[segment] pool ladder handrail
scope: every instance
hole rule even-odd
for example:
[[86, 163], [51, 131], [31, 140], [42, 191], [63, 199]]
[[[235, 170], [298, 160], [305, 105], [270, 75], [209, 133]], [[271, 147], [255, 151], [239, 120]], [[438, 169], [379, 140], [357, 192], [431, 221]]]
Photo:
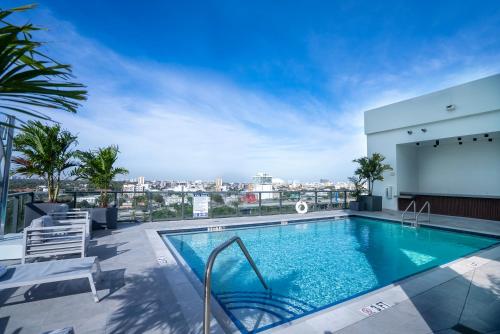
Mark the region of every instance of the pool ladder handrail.
[[236, 242], [244, 254], [247, 260], [258, 277], [260, 281], [266, 290], [270, 290], [263, 277], [257, 267], [240, 237], [235, 236], [221, 244], [212, 251], [208, 259], [207, 264], [205, 268], [204, 281], [204, 308], [203, 331], [204, 334], [209, 334], [210, 328], [210, 320], [211, 316], [210, 311], [211, 289], [211, 278], [213, 266], [216, 258], [223, 250], [227, 248], [231, 245]]
[[405, 214], [407, 213], [411, 206], [413, 206], [413, 214], [414, 212], [413, 219], [411, 219], [416, 221], [417, 216], [416, 209], [416, 204], [415, 200], [412, 200], [409, 205], [408, 205], [404, 211], [401, 216], [401, 225], [404, 226], [405, 218]]
[[416, 215], [415, 220], [416, 225], [418, 228], [418, 219], [419, 215], [423, 212], [424, 208], [427, 207], [427, 222], [430, 222], [430, 214], [431, 206], [429, 201], [426, 201], [422, 207]]

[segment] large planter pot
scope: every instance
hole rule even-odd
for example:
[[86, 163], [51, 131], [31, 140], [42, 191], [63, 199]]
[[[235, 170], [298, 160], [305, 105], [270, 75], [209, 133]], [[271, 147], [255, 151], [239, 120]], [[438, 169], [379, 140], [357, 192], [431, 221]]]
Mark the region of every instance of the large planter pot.
[[349, 208], [350, 210], [359, 211], [361, 210], [360, 203], [359, 201], [353, 201], [349, 202]]
[[25, 204], [24, 210], [24, 226], [28, 226], [31, 224], [32, 220], [51, 213], [56, 212], [63, 212], [68, 211], [68, 205], [64, 203], [53, 203], [35, 202]]
[[360, 197], [360, 202], [361, 210], [368, 211], [381, 211], [382, 209], [382, 196], [365, 195]]
[[98, 228], [117, 229], [117, 216], [118, 210], [115, 206], [110, 208], [94, 208], [90, 209], [90, 215], [92, 223], [92, 228]]

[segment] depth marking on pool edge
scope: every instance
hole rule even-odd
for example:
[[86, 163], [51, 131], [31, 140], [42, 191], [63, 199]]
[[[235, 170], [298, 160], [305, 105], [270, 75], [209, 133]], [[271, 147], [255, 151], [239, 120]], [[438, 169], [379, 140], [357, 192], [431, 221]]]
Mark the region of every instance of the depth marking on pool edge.
[[391, 305], [389, 305], [381, 301], [375, 303], [364, 307], [360, 309], [360, 312], [365, 315], [367, 316], [371, 316], [382, 311], [391, 307]]

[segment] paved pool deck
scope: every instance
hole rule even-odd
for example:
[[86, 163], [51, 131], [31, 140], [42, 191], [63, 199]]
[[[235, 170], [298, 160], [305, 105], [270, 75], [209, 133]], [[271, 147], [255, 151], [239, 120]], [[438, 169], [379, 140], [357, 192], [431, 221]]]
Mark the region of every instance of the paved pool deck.
[[[75, 333], [199, 333], [202, 325], [200, 295], [189, 294], [190, 285], [182, 278], [183, 272], [170, 260], [157, 255], [167, 247], [160, 249], [149, 241], [150, 235], [160, 229], [177, 229], [210, 226], [245, 224], [329, 217], [351, 214], [347, 209], [298, 215], [285, 215], [178, 221], [147, 223], [122, 223], [115, 231], [96, 231], [88, 255], [100, 257], [104, 280], [96, 286], [102, 302], [94, 303], [86, 280], [43, 284], [38, 286], [4, 290], [0, 290], [0, 333], [39, 333], [69, 326], [75, 327]], [[500, 332], [500, 247], [493, 247], [471, 257], [436, 269], [395, 285], [386, 287], [324, 311], [272, 329], [271, 333], [366, 333], [370, 332], [387, 333], [460, 333], [466, 327], [482, 332]], [[461, 229], [500, 236], [500, 222], [432, 215], [431, 224], [442, 227]], [[358, 309], [381, 299], [391, 307], [371, 316], [364, 316]], [[374, 215], [380, 218], [399, 220], [401, 213], [386, 211]], [[464, 327], [455, 327], [461, 314], [460, 322]], [[366, 213], [353, 212], [362, 215]]]

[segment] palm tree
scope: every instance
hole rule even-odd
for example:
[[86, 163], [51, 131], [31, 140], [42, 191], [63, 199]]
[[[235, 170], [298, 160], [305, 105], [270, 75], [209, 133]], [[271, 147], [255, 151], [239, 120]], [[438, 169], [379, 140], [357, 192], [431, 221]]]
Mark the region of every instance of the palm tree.
[[[22, 115], [39, 118], [50, 119], [39, 110], [53, 110], [57, 109], [75, 113], [79, 105], [79, 101], [85, 100], [87, 93], [83, 84], [68, 81], [72, 76], [71, 67], [57, 62], [40, 51], [42, 43], [32, 40], [32, 32], [41, 29], [31, 24], [15, 25], [5, 20], [12, 13], [25, 11], [34, 8], [34, 4], [7, 10], [0, 9], [0, 112], [9, 115]], [[0, 125], [9, 125], [0, 121]]]
[[59, 124], [51, 125], [45, 125], [38, 121], [29, 121], [16, 136], [13, 142], [15, 151], [22, 154], [12, 159], [16, 167], [13, 172], [30, 177], [34, 176], [38, 176], [42, 178], [47, 182], [49, 202], [56, 202], [59, 193], [61, 177], [66, 170], [77, 165], [73, 159], [76, 153], [70, 148], [77, 143], [77, 137], [73, 135], [68, 131], [62, 130]]
[[106, 208], [108, 205], [108, 192], [111, 187], [111, 183], [116, 176], [120, 174], [127, 174], [128, 170], [121, 167], [113, 167], [117, 159], [119, 151], [118, 146], [113, 145], [103, 148], [98, 148], [97, 150], [81, 151], [77, 151], [77, 156], [81, 161], [77, 168], [71, 173], [78, 179], [84, 179], [90, 182], [94, 187], [100, 191], [100, 201], [101, 207]]
[[385, 164], [381, 163], [385, 160], [385, 157], [379, 153], [373, 153], [372, 157], [363, 157], [353, 160], [353, 162], [359, 163], [359, 167], [355, 170], [355, 174], [362, 178], [366, 180], [368, 185], [368, 195], [371, 196], [373, 191], [373, 185], [376, 180], [382, 181], [384, 180], [383, 173], [386, 171], [393, 170], [389, 164]]

